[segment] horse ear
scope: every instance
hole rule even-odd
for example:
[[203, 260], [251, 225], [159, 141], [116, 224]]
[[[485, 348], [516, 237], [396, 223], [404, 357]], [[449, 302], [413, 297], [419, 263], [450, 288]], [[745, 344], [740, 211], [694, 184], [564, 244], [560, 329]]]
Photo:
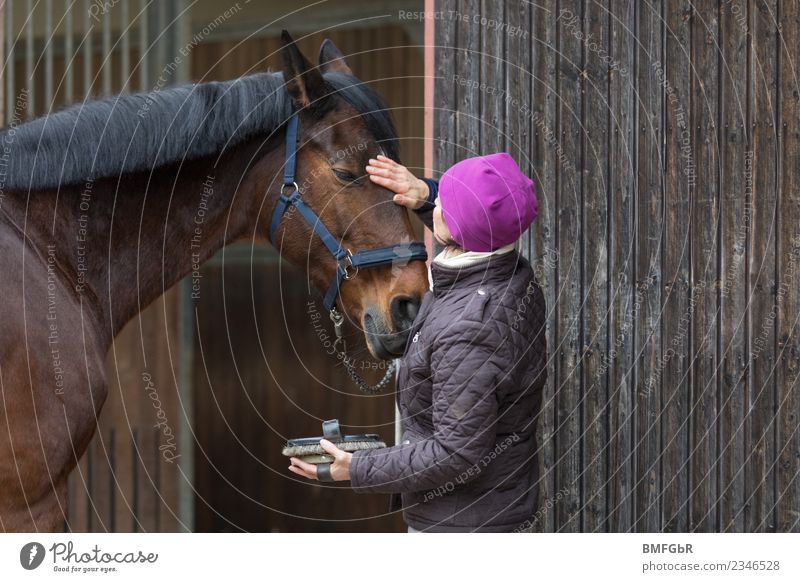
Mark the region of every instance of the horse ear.
[[297, 109], [310, 108], [314, 109], [321, 106], [327, 95], [326, 87], [321, 73], [318, 68], [313, 67], [301, 52], [292, 38], [287, 31], [283, 30], [281, 36], [283, 44], [282, 52], [284, 80], [288, 91], [294, 100]]
[[353, 75], [352, 71], [346, 63], [343, 53], [338, 48], [330, 39], [325, 39], [321, 46], [318, 60], [320, 69], [323, 74], [329, 72], [343, 73], [349, 75]]

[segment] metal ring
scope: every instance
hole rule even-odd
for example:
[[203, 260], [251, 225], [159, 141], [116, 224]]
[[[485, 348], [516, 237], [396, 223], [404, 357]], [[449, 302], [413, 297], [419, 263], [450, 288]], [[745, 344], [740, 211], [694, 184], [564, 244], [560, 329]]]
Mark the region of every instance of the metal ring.
[[298, 192], [299, 191], [299, 187], [296, 182], [292, 182], [291, 184], [283, 184], [281, 188], [281, 193], [284, 194], [286, 189], [287, 188], [292, 187], [294, 192]]

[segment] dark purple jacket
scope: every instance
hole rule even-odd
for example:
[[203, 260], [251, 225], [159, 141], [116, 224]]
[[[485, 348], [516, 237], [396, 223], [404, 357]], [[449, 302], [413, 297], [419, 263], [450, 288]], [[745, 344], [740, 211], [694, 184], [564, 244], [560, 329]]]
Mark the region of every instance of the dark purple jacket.
[[405, 522], [422, 531], [511, 531], [534, 515], [537, 507], [539, 471], [535, 433], [546, 375], [545, 304], [529, 262], [515, 251], [465, 268], [450, 268], [432, 263], [434, 291], [425, 295], [400, 367], [397, 389], [397, 401], [403, 424], [402, 443], [387, 449], [356, 451], [350, 467], [351, 485], [358, 492], [401, 493]]

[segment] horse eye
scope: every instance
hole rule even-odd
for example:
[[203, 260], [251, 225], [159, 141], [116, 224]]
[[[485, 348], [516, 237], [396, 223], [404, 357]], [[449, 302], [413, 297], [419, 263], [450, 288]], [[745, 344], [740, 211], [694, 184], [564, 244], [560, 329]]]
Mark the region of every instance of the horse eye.
[[334, 174], [341, 180], [350, 183], [359, 183], [359, 178], [353, 174], [345, 170], [334, 169]]

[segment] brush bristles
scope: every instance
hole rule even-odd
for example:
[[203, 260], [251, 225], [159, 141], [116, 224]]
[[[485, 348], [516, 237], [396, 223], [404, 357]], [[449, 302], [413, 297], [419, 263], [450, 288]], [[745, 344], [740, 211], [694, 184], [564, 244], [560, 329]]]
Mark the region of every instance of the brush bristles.
[[[284, 447], [282, 454], [286, 456], [290, 456], [299, 457], [311, 455], [322, 455], [326, 454], [320, 445], [305, 445], [301, 446]], [[344, 451], [351, 452], [358, 450], [374, 449], [379, 448], [385, 448], [386, 444], [381, 441], [346, 441], [348, 442], [336, 443], [337, 447]]]

